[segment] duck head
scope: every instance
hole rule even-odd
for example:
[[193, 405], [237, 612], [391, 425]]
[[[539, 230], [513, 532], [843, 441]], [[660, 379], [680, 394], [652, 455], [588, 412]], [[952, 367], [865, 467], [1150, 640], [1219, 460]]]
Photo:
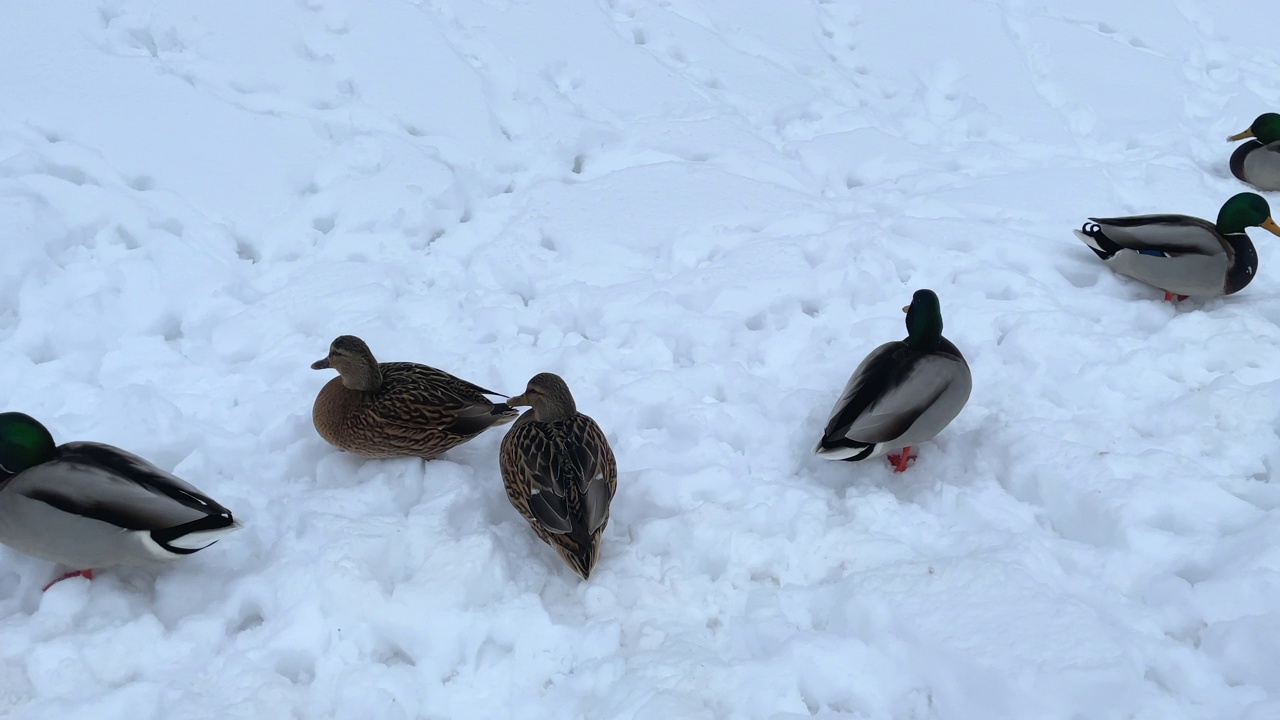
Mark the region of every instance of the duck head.
[[381, 372], [374, 356], [367, 344], [358, 337], [350, 335], [338, 336], [332, 343], [327, 356], [311, 365], [312, 369], [334, 369], [338, 371], [344, 385], [353, 390], [370, 392], [378, 389], [382, 382]]
[[532, 408], [535, 420], [542, 422], [553, 422], [571, 417], [577, 412], [576, 405], [568, 386], [562, 378], [552, 373], [540, 373], [530, 379], [524, 392], [507, 400], [506, 404], [514, 407], [527, 406]]

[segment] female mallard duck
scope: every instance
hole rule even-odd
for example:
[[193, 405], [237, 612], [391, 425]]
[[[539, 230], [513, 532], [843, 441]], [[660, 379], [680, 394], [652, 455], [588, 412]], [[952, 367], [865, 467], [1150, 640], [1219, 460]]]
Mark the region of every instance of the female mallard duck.
[[208, 547], [225, 534], [241, 527], [230, 511], [179, 478], [130, 453], [108, 445], [91, 442], [71, 442], [56, 446], [50, 433], [38, 420], [20, 412], [0, 413], [0, 542], [28, 555], [77, 569], [59, 579], [82, 575], [92, 580], [94, 569], [176, 559]]
[[1146, 215], [1110, 218], [1092, 218], [1082, 229], [1073, 231], [1114, 271], [1165, 291], [1166, 301], [1177, 295], [1181, 299], [1191, 296], [1221, 296], [1236, 293], [1248, 285], [1255, 275], [1258, 261], [1255, 248], [1245, 232], [1246, 227], [1262, 227], [1280, 236], [1280, 227], [1271, 219], [1269, 205], [1260, 195], [1246, 192], [1235, 195], [1222, 206], [1216, 224], [1185, 215]]
[[909, 306], [905, 307], [908, 336], [905, 340], [886, 343], [873, 350], [855, 370], [831, 413], [823, 435], [815, 448], [817, 456], [835, 460], [859, 461], [877, 457], [899, 448], [901, 453], [888, 455], [888, 460], [898, 473], [905, 470], [911, 457], [911, 446], [935, 437], [957, 416], [966, 403], [972, 388], [971, 372], [961, 352], [942, 335], [943, 325], [938, 298], [934, 292], [925, 289], [916, 291]]
[[524, 393], [509, 399], [508, 405], [532, 407], [518, 419], [502, 441], [500, 464], [503, 481], [509, 501], [529, 523], [539, 538], [551, 546], [582, 579], [588, 579], [598, 558], [601, 538], [609, 518], [609, 506], [617, 486], [617, 469], [614, 455], [603, 432], [593, 419], [577, 411], [575, 402], [565, 381], [555, 374], [541, 372], [530, 380]]
[[1237, 148], [1230, 159], [1230, 169], [1235, 177], [1264, 191], [1280, 191], [1280, 113], [1266, 113], [1259, 116], [1247, 130], [1228, 137], [1229, 142], [1249, 138], [1253, 139]]
[[491, 401], [484, 395], [500, 395], [430, 366], [406, 362], [378, 363], [367, 345], [357, 337], [345, 335], [333, 340], [327, 357], [312, 364], [313, 369], [335, 368], [340, 374], [322, 388], [314, 403], [313, 422], [321, 437], [340, 449], [369, 458], [414, 456], [429, 460], [471, 439], [490, 427], [511, 422], [519, 413], [508, 405]]

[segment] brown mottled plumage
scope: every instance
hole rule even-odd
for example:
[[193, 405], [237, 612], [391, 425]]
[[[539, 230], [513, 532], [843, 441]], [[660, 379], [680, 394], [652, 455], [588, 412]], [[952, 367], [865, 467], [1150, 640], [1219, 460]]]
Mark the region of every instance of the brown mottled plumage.
[[583, 579], [588, 579], [598, 557], [601, 537], [609, 519], [609, 504], [617, 489], [617, 469], [614, 455], [603, 432], [593, 419], [578, 412], [568, 387], [559, 376], [542, 372], [531, 379], [525, 392], [508, 400], [508, 405], [532, 407], [518, 419], [502, 441], [500, 464], [504, 484], [509, 501], [530, 524], [538, 537], [555, 549], [564, 561]]
[[378, 363], [366, 344], [357, 337], [346, 335], [334, 339], [327, 357], [313, 364], [312, 369], [335, 368], [340, 374], [321, 389], [313, 408], [313, 422], [320, 436], [339, 449], [370, 458], [413, 456], [431, 459], [479, 434], [490, 427], [511, 422], [519, 413], [507, 404], [491, 402], [485, 395], [500, 395], [430, 366], [404, 362]]

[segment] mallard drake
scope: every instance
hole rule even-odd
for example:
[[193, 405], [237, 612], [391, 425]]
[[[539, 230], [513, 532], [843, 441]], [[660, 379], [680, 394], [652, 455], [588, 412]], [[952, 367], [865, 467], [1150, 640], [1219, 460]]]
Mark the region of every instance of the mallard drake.
[[0, 413], [0, 542], [22, 553], [75, 569], [58, 580], [79, 575], [92, 579], [94, 569], [178, 559], [207, 547], [240, 526], [230, 511], [186, 482], [139, 457], [115, 447], [93, 442], [70, 442], [56, 446], [51, 433], [38, 420], [19, 412]]
[[1221, 296], [1236, 293], [1249, 284], [1255, 276], [1258, 260], [1256, 250], [1244, 230], [1249, 227], [1261, 227], [1280, 236], [1280, 227], [1271, 219], [1269, 205], [1261, 196], [1246, 191], [1232, 197], [1221, 207], [1216, 225], [1191, 216], [1162, 214], [1092, 219], [1074, 233], [1114, 271], [1165, 291], [1165, 300], [1193, 296]]
[[598, 558], [602, 535], [609, 519], [609, 506], [617, 487], [617, 469], [614, 455], [602, 430], [592, 418], [579, 412], [567, 384], [556, 374], [540, 373], [530, 380], [524, 393], [507, 400], [511, 406], [528, 406], [533, 409], [522, 414], [502, 441], [500, 463], [502, 477], [508, 499], [541, 539], [553, 548], [582, 579], [588, 579]]
[[1265, 191], [1280, 191], [1280, 113], [1266, 113], [1259, 116], [1252, 124], [1249, 129], [1228, 137], [1229, 142], [1252, 138], [1250, 141], [1238, 147], [1230, 158], [1230, 168], [1233, 175], [1242, 181]]
[[935, 437], [957, 416], [967, 402], [972, 388], [971, 372], [961, 352], [942, 335], [943, 325], [938, 296], [929, 289], [915, 291], [911, 304], [903, 309], [906, 313], [907, 339], [883, 344], [871, 352], [855, 370], [831, 412], [825, 430], [814, 451], [818, 456], [833, 460], [862, 461], [900, 449], [900, 453], [889, 454], [887, 459], [897, 473], [905, 470], [911, 457], [911, 447]]
[[313, 407], [313, 422], [321, 437], [340, 449], [369, 458], [414, 456], [429, 460], [473, 438], [488, 428], [513, 421], [519, 412], [506, 404], [492, 402], [485, 395], [501, 395], [429, 366], [406, 362], [378, 363], [366, 343], [356, 336], [344, 335], [332, 341], [327, 357], [312, 364], [313, 369], [335, 369], [340, 373], [320, 390]]

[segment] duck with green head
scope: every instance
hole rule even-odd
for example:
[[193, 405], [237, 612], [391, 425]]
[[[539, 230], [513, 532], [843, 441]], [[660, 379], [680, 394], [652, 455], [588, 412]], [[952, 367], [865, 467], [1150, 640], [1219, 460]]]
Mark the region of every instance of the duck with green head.
[[1258, 116], [1248, 129], [1228, 137], [1228, 141], [1250, 140], [1237, 148], [1230, 159], [1230, 168], [1233, 175], [1242, 181], [1264, 191], [1280, 191], [1280, 113], [1266, 113]]
[[1245, 231], [1247, 227], [1261, 227], [1280, 236], [1280, 228], [1272, 219], [1268, 203], [1258, 194], [1246, 192], [1234, 196], [1224, 203], [1215, 223], [1184, 215], [1162, 214], [1090, 219], [1076, 234], [1112, 270], [1164, 291], [1166, 300], [1191, 296], [1210, 297], [1229, 295], [1238, 292], [1250, 283], [1256, 274], [1259, 256]]
[[825, 430], [815, 449], [817, 456], [833, 460], [862, 461], [900, 450], [886, 457], [897, 473], [905, 470], [911, 457], [911, 447], [935, 437], [959, 414], [969, 398], [972, 387], [971, 371], [959, 349], [942, 335], [943, 326], [938, 297], [932, 290], [923, 289], [915, 292], [911, 304], [905, 308], [908, 338], [881, 345], [871, 352], [855, 370], [830, 414]]
[[94, 569], [179, 559], [205, 548], [240, 526], [230, 511], [186, 482], [139, 457], [115, 447], [93, 442], [71, 442], [56, 446], [51, 433], [40, 422], [22, 412], [0, 412], [0, 542], [23, 553], [74, 569], [58, 580], [79, 575], [92, 579]]

